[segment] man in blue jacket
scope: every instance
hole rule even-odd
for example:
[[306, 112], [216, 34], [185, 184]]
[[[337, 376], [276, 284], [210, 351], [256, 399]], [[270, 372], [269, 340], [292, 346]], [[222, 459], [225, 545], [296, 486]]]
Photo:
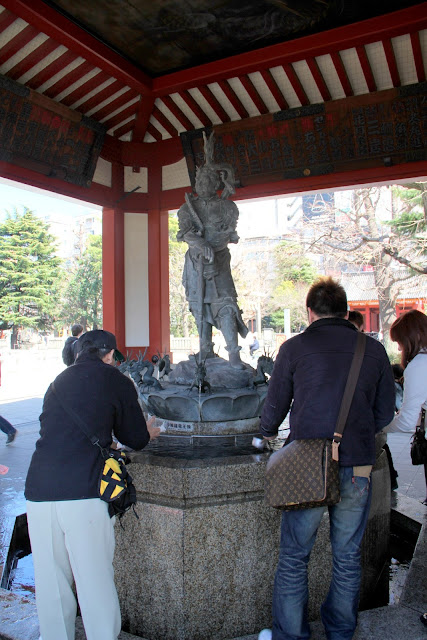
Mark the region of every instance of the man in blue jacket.
[[[328, 595], [321, 609], [321, 615], [328, 640], [351, 640], [356, 627], [361, 575], [360, 548], [368, 517], [371, 496], [370, 475], [375, 459], [375, 434], [388, 424], [394, 414], [394, 383], [391, 367], [384, 347], [375, 339], [367, 337], [364, 359], [339, 451], [341, 502], [329, 508], [331, 541], [333, 557], [333, 575]], [[356, 344], [357, 328], [347, 320], [347, 298], [343, 287], [330, 277], [316, 282], [308, 292], [306, 303], [310, 325], [303, 333], [290, 339], [282, 345], [276, 360], [262, 414], [260, 431], [267, 440], [276, 437], [279, 428], [290, 409], [290, 440], [296, 439], [332, 437]], [[285, 512], [282, 516], [280, 555], [275, 579], [273, 602], [273, 630], [262, 630], [258, 640], [299, 640], [311, 637], [307, 615], [307, 564], [326, 506]]]
[[110, 520], [108, 504], [98, 497], [99, 478], [104, 462], [98, 447], [94, 445], [75, 419], [74, 414], [87, 425], [87, 430], [96, 437], [103, 448], [111, 447], [113, 433], [124, 444], [135, 450], [143, 449], [151, 439], [159, 435], [160, 429], [145, 421], [133, 382], [114, 366], [115, 336], [108, 331], [94, 330], [79, 337], [76, 363], [62, 372], [46, 392], [40, 417], [40, 433], [27, 475], [25, 490], [29, 531], [32, 549], [35, 574], [36, 600], [42, 640], [74, 640], [77, 604], [73, 589], [74, 580], [87, 640], [117, 640], [121, 627], [121, 618], [113, 571], [114, 539], [114, 518]]

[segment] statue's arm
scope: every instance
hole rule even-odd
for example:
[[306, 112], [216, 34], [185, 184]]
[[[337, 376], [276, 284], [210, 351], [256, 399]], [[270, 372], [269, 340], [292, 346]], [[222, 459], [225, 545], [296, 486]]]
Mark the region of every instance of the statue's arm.
[[239, 216], [239, 211], [237, 205], [232, 201], [227, 201], [227, 211], [228, 223], [230, 231], [229, 238], [229, 242], [237, 244], [239, 240], [239, 237], [236, 230]]
[[187, 207], [187, 205], [183, 205], [178, 212], [179, 230], [177, 234], [177, 240], [186, 242], [190, 248], [197, 249], [198, 251], [207, 261], [212, 262], [214, 258], [214, 252], [211, 246], [199, 232], [195, 231], [193, 222]]

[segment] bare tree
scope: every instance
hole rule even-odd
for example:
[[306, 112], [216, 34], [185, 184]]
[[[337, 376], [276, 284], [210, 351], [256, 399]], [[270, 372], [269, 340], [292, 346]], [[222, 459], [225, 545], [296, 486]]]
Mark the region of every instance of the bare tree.
[[[372, 267], [375, 285], [378, 293], [380, 321], [386, 347], [389, 347], [389, 328], [395, 317], [396, 300], [403, 285], [410, 280], [415, 281], [415, 273], [422, 274], [427, 273], [425, 259], [419, 246], [409, 234], [405, 234], [394, 221], [399, 220], [402, 209], [392, 192], [379, 187], [360, 188], [353, 192], [352, 205], [349, 209], [343, 210], [336, 209], [319, 224], [312, 222], [305, 228], [312, 236], [310, 250], [323, 254], [325, 258], [336, 265], [340, 263], [352, 264], [360, 268], [366, 265]], [[387, 205], [384, 197], [387, 192], [389, 196]]]

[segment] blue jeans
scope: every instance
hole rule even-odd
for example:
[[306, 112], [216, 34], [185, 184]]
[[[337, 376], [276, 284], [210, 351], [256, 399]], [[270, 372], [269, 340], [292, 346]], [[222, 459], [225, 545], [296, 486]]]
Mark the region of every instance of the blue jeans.
[[[333, 559], [332, 579], [328, 595], [321, 608], [321, 615], [328, 640], [351, 640], [356, 627], [361, 575], [360, 548], [368, 517], [371, 498], [370, 483], [369, 479], [362, 477], [353, 477], [353, 467], [340, 467], [341, 502], [329, 508], [330, 524], [330, 535]], [[297, 640], [310, 638], [310, 628], [307, 617], [308, 589], [307, 568], [311, 551], [326, 507], [320, 507], [295, 511], [283, 512], [279, 561], [275, 577], [273, 601], [273, 640]]]

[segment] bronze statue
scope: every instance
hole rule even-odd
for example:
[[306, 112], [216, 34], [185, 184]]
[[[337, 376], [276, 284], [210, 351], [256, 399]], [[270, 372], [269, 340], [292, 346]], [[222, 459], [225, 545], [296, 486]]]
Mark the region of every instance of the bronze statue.
[[[179, 228], [177, 239], [188, 244], [183, 274], [183, 282], [190, 309], [195, 318], [200, 340], [199, 361], [214, 357], [212, 338], [212, 326], [217, 327], [224, 336], [231, 366], [235, 368], [245, 368], [240, 359], [240, 348], [238, 344], [238, 334], [245, 338], [248, 330], [243, 321], [237, 303], [237, 296], [230, 268], [230, 254], [228, 243], [237, 243], [239, 239], [236, 230], [239, 213], [236, 204], [226, 198], [234, 192], [232, 167], [213, 163], [213, 132], [208, 140], [204, 134], [206, 163], [197, 169], [195, 183], [196, 197], [186, 194], [186, 203], [182, 205], [178, 212]], [[221, 196], [217, 195], [222, 182], [224, 186]]]

